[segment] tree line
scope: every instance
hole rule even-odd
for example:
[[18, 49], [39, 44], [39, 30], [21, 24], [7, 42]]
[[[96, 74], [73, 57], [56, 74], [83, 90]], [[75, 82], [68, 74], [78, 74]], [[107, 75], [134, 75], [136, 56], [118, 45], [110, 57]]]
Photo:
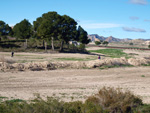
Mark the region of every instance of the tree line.
[[16, 38], [17, 39], [26, 39], [35, 38], [41, 40], [45, 41], [44, 42], [45, 47], [47, 47], [47, 41], [48, 39], [51, 43], [51, 47], [53, 51], [54, 49], [54, 40], [56, 40], [60, 42], [60, 51], [64, 51], [63, 50], [64, 43], [69, 44], [69, 41], [76, 41], [82, 44], [88, 44], [90, 41], [87, 36], [89, 34], [80, 26], [78, 26], [76, 21], [72, 18], [67, 15], [61, 15], [56, 12], [50, 12], [42, 14], [42, 16], [37, 18], [34, 22], [33, 20], [33, 25], [26, 19], [25, 19], [18, 23], [12, 28], [2, 20], [0, 22], [0, 39], [5, 38], [8, 36], [11, 36]]

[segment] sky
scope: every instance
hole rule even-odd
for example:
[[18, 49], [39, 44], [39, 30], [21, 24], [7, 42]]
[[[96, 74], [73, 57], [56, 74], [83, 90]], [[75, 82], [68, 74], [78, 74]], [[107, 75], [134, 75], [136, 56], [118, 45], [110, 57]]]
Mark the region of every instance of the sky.
[[33, 21], [37, 20], [36, 19], [36, 18], [41, 17], [43, 13], [46, 13], [50, 11], [56, 11], [58, 14], [63, 15], [67, 15], [75, 19], [78, 23], [78, 25], [82, 26], [88, 33], [89, 34], [97, 34], [100, 36], [108, 37], [111, 36], [122, 39], [124, 38], [139, 39], [150, 39], [150, 0], [0, 0], [0, 19], [11, 26], [13, 26], [17, 23], [18, 23], [24, 19], [26, 19], [33, 24]]

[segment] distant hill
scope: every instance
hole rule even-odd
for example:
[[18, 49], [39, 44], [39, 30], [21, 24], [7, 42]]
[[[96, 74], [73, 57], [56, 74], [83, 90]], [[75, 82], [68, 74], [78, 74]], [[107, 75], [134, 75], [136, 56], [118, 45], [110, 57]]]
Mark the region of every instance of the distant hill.
[[102, 40], [102, 41], [115, 42], [128, 41], [133, 40], [128, 38], [124, 39], [121, 39], [113, 37], [114, 36], [106, 37], [100, 36], [96, 34], [92, 34], [87, 36], [89, 37], [87, 38], [91, 39], [92, 42]]
[[92, 34], [87, 36], [89, 37], [87, 38], [91, 39], [92, 42], [102, 40], [104, 41], [106, 38], [102, 36], [100, 36], [96, 34]]
[[105, 40], [105, 41], [110, 42], [119, 42], [123, 40], [113, 37], [111, 35], [109, 38], [108, 36]]

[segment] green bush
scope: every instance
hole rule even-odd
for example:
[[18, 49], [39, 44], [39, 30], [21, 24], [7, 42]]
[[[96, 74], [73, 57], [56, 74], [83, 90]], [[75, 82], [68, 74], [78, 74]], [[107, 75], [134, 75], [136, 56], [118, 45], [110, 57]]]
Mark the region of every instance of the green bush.
[[28, 102], [18, 99], [7, 101], [0, 102], [0, 113], [149, 113], [150, 111], [150, 105], [144, 105], [142, 104], [142, 100], [132, 94], [131, 92], [127, 91], [126, 92], [121, 90], [122, 89], [107, 88], [103, 87], [98, 93], [93, 96], [90, 96], [84, 103], [80, 101], [68, 102], [58, 101], [60, 100], [51, 97], [47, 97], [47, 100], [44, 100], [39, 96], [33, 100], [29, 102]]

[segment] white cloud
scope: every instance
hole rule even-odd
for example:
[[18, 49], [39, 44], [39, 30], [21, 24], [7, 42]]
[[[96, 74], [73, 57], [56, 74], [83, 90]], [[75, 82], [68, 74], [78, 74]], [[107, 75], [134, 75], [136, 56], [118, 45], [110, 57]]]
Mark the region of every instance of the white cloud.
[[130, 3], [134, 4], [147, 5], [148, 4], [147, 0], [130, 0]]
[[125, 31], [132, 32], [146, 32], [146, 30], [138, 28], [136, 28], [132, 27], [132, 28], [127, 27], [123, 27], [121, 28]]
[[82, 27], [88, 29], [95, 29], [106, 28], [110, 28], [121, 27], [121, 25], [120, 24], [106, 23], [88, 23], [86, 24], [81, 24]]

